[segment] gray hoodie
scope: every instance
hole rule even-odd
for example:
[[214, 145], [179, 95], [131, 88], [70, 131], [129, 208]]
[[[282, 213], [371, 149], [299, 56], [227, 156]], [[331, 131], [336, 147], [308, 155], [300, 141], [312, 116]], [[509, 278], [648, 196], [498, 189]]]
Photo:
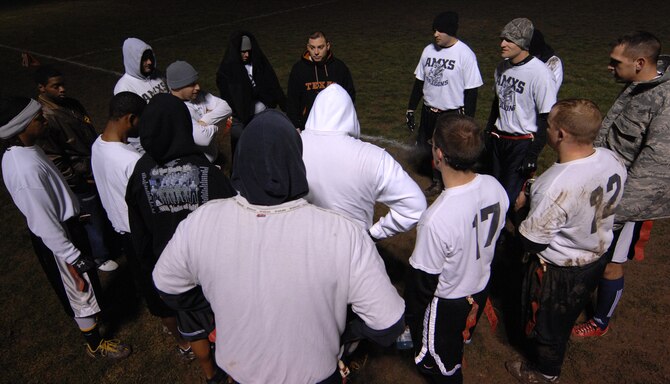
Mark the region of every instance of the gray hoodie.
[[168, 93], [168, 88], [164, 80], [156, 68], [149, 76], [143, 75], [141, 71], [141, 60], [142, 56], [146, 50], [151, 50], [154, 66], [156, 66], [156, 60], [151, 46], [136, 38], [129, 38], [124, 41], [123, 48], [123, 54], [125, 70], [125, 74], [119, 79], [114, 89], [114, 94], [125, 91], [132, 92], [139, 95], [148, 103], [153, 96], [159, 93]]

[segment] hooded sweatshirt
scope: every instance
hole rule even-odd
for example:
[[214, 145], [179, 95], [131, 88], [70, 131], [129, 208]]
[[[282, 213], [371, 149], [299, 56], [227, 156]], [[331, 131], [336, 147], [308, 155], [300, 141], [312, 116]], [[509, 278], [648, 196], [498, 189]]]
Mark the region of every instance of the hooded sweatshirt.
[[[246, 31], [236, 31], [231, 34], [228, 46], [217, 72], [216, 77], [216, 82], [222, 98], [229, 104], [233, 111], [234, 116], [246, 125], [254, 115], [256, 104], [260, 101], [266, 108], [274, 108], [279, 106], [282, 110], [286, 110], [286, 97], [280, 85], [274, 70], [252, 34]], [[252, 48], [250, 54], [250, 59], [252, 67], [253, 84], [241, 59], [240, 51], [242, 36], [249, 37]]]
[[168, 93], [168, 88], [164, 80], [156, 68], [149, 76], [143, 75], [141, 70], [142, 66], [141, 59], [145, 51], [152, 50], [152, 59], [155, 68], [157, 66], [152, 47], [141, 40], [134, 38], [129, 38], [124, 41], [123, 48], [123, 54], [125, 70], [125, 74], [119, 79], [114, 89], [114, 94], [125, 91], [132, 92], [142, 97], [148, 103], [153, 96], [159, 93]]
[[[360, 128], [355, 109], [351, 99], [346, 91], [340, 85], [335, 84], [328, 87], [317, 96], [305, 128], [301, 135], [304, 149], [303, 158], [306, 167], [309, 192], [306, 199], [313, 204], [338, 211], [354, 219], [363, 229], [368, 230], [375, 239], [383, 239], [411, 229], [418, 221], [422, 213], [426, 208], [426, 200], [420, 188], [393, 158], [383, 149], [372, 144], [359, 140]], [[388, 213], [373, 224], [374, 207], [376, 202], [383, 203], [390, 208]]]
[[152, 99], [143, 113], [139, 128], [141, 144], [147, 151], [138, 161], [130, 178], [126, 195], [130, 227], [137, 254], [144, 267], [149, 273], [163, 249], [172, 236], [179, 222], [202, 204], [213, 199], [230, 197], [236, 194], [227, 178], [219, 168], [211, 164], [195, 144], [193, 140], [191, 117], [185, 104], [178, 98], [169, 94], [159, 94]]
[[309, 114], [317, 94], [331, 84], [336, 83], [345, 89], [354, 103], [355, 101], [355, 90], [351, 74], [347, 66], [340, 60], [334, 57], [332, 51], [320, 62], [313, 62], [308, 51], [305, 51], [302, 57], [293, 67], [289, 76], [287, 106], [287, 114], [296, 128], [304, 129]]
[[199, 285], [214, 311], [217, 324], [217, 344], [226, 346], [215, 350], [216, 363], [237, 382], [285, 384], [319, 382], [332, 375], [337, 366], [341, 335], [346, 332], [348, 303], [357, 316], [360, 327], [376, 338], [383, 337], [388, 346], [404, 329], [404, 303], [391, 283], [373, 243], [364, 231], [343, 215], [317, 207], [300, 198], [307, 190], [299, 136], [288, 119], [278, 111], [268, 110], [258, 114], [245, 129], [239, 141], [233, 179], [241, 194], [231, 199], [221, 199], [207, 203], [182, 222], [161, 256], [153, 273], [155, 286], [167, 295], [183, 295]]
[[[295, 200], [307, 194], [308, 188], [304, 164], [301, 158], [302, 148], [300, 137], [284, 114], [274, 110], [267, 110], [257, 115], [245, 129], [236, 150], [232, 178], [233, 185], [250, 204], [267, 206], [280, 204], [289, 201]], [[287, 132], [281, 135], [273, 130], [281, 130]]]

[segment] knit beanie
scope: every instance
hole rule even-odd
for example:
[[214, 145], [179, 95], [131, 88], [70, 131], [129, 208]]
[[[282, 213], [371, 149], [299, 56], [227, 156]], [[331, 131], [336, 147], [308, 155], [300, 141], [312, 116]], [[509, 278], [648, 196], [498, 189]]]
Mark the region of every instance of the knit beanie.
[[457, 33], [458, 25], [458, 14], [455, 12], [448, 11], [439, 14], [435, 18], [433, 24], [433, 29], [438, 31], [449, 35], [455, 37]]
[[249, 37], [245, 35], [243, 35], [241, 39], [241, 42], [240, 51], [248, 51], [252, 49], [252, 47], [251, 42]]
[[530, 44], [533, 34], [534, 28], [532, 22], [526, 18], [516, 18], [509, 22], [502, 31], [500, 37], [514, 43], [524, 50], [529, 50]]
[[188, 63], [184, 61], [175, 61], [166, 68], [167, 83], [170, 89], [179, 89], [197, 82], [198, 78], [198, 74], [194, 68]]

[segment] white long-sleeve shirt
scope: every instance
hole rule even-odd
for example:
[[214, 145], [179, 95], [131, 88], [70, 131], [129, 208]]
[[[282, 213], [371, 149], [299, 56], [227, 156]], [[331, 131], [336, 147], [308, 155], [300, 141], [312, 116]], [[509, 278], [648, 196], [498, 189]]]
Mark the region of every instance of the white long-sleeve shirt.
[[13, 146], [6, 151], [2, 159], [2, 171], [4, 182], [15, 204], [26, 218], [29, 229], [42, 240], [45, 245], [59, 258], [70, 264], [80, 256], [80, 252], [69, 239], [63, 223], [67, 220], [79, 214], [79, 206], [77, 200], [56, 167], [47, 157], [41, 148], [35, 146], [27, 147]]
[[[301, 135], [303, 143], [303, 158], [306, 168], [309, 187], [308, 201], [320, 207], [336, 210], [352, 218], [377, 239], [383, 239], [408, 230], [415, 226], [427, 206], [425, 198], [420, 188], [395, 159], [381, 148], [357, 139], [360, 134], [359, 125], [353, 104], [347, 92], [336, 83], [320, 92], [315, 101], [304, 130]], [[374, 208], [376, 201], [389, 206], [389, 212], [373, 224]]]
[[219, 129], [216, 124], [224, 120], [232, 114], [232, 110], [226, 101], [207, 92], [201, 91], [194, 101], [185, 101], [193, 122], [193, 136], [195, 144], [201, 148], [210, 161], [214, 161], [218, 154], [218, 147], [214, 138]]

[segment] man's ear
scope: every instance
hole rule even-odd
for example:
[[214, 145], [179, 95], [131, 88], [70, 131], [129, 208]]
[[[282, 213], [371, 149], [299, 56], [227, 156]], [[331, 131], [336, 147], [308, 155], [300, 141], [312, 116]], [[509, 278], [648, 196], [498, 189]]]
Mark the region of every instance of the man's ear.
[[45, 85], [41, 84], [37, 84], [37, 88], [40, 94], [42, 94], [46, 92], [46, 88]]
[[636, 72], [640, 72], [643, 69], [647, 62], [647, 59], [643, 57], [642, 57], [635, 59], [635, 68]]

